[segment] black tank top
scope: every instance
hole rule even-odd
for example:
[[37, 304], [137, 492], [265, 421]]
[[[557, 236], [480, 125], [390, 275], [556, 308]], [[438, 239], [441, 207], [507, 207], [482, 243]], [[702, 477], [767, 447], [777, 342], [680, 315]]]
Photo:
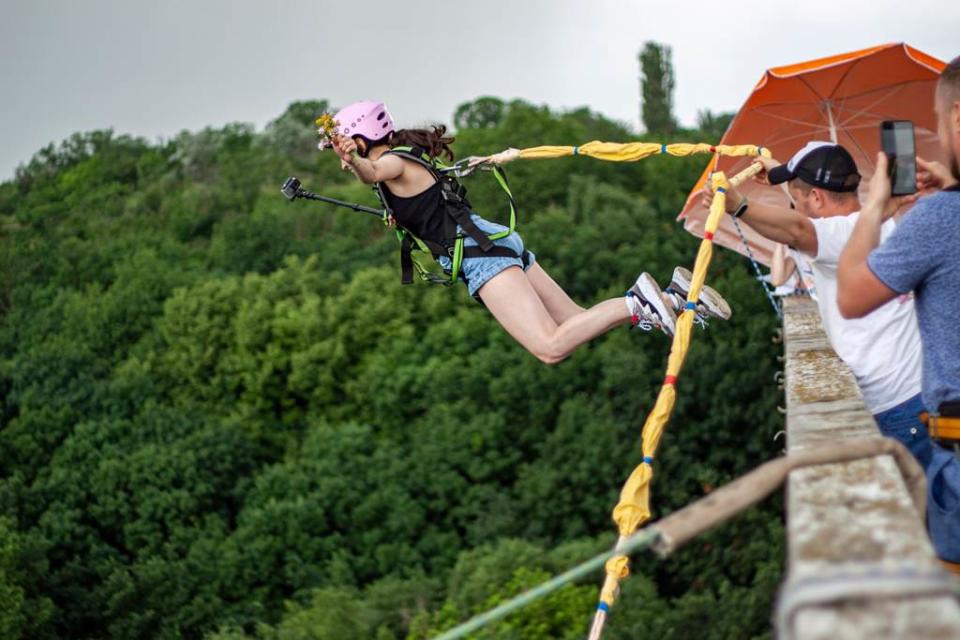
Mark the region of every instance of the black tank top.
[[420, 238], [441, 244], [447, 241], [445, 237], [445, 205], [442, 195], [442, 185], [436, 181], [430, 187], [418, 194], [408, 197], [397, 196], [391, 192], [385, 183], [380, 183], [387, 202], [387, 204], [398, 224]]

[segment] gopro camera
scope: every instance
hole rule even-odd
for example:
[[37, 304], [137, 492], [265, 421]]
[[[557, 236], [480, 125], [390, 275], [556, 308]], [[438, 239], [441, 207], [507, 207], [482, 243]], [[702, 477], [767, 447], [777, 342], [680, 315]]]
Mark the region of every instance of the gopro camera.
[[288, 177], [281, 187], [281, 191], [284, 196], [291, 201], [295, 199], [300, 195], [301, 187], [301, 182], [295, 177]]

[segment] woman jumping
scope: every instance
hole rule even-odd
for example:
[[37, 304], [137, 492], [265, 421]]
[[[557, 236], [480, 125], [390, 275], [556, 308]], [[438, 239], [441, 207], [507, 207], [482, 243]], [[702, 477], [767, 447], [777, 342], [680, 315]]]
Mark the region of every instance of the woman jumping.
[[[464, 247], [498, 247], [494, 256], [483, 256], [475, 249], [462, 260], [459, 278], [466, 282], [470, 295], [479, 297], [503, 328], [535, 357], [548, 364], [560, 362], [581, 345], [619, 325], [631, 323], [648, 331], [655, 326], [671, 336], [675, 329], [676, 311], [684, 307], [691, 280], [690, 271], [677, 266], [670, 287], [664, 292], [647, 272], [641, 274], [623, 297], [608, 299], [586, 310], [574, 302], [537, 263], [533, 252], [525, 251], [521, 237], [515, 232], [491, 241], [488, 237], [508, 230], [504, 226], [487, 221], [472, 211], [463, 199], [461, 215], [456, 215], [456, 234], [465, 235]], [[454, 158], [449, 146], [455, 139], [445, 135], [446, 128], [396, 130], [391, 116], [382, 102], [355, 102], [334, 115], [334, 128], [329, 141], [341, 159], [341, 167], [354, 173], [364, 184], [377, 184], [392, 223], [434, 246], [447, 247], [447, 252], [436, 250], [433, 257], [448, 274], [453, 266], [446, 229], [450, 227], [450, 198], [434, 171], [406, 155], [391, 151], [398, 147], [411, 147], [431, 158]], [[729, 304], [714, 290], [704, 285], [697, 308], [698, 317], [730, 318]]]

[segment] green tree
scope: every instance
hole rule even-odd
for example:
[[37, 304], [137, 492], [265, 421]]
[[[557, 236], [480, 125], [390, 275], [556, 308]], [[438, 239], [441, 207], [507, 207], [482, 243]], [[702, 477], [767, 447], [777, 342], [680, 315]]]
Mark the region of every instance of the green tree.
[[502, 121], [506, 108], [503, 101], [494, 97], [486, 96], [458, 105], [454, 115], [454, 126], [458, 129], [480, 129], [497, 127]]
[[[637, 462], [638, 432], [662, 379], [668, 340], [626, 329], [610, 332], [551, 369], [532, 358], [460, 287], [399, 286], [395, 237], [370, 216], [280, 197], [277, 186], [292, 172], [317, 191], [373, 205], [371, 191], [341, 172], [334, 155], [315, 155], [313, 118], [326, 102], [295, 102], [263, 131], [236, 122], [154, 143], [105, 131], [79, 134], [42, 150], [0, 189], [0, 504], [0, 634], [34, 638], [195, 638], [362, 637], [397, 640], [448, 627], [606, 548], [614, 539], [609, 513], [624, 477]], [[520, 232], [542, 266], [583, 305], [618, 295], [644, 269], [665, 285], [676, 263], [689, 266], [698, 245], [673, 220], [706, 159], [655, 158], [629, 165], [570, 158], [551, 162], [516, 162], [508, 170], [520, 207]], [[707, 278], [735, 307], [734, 319], [697, 332], [674, 415], [657, 456], [654, 507], [658, 516], [674, 510], [776, 453], [776, 348], [767, 338], [776, 323], [742, 258], [719, 251]], [[640, 557], [610, 624], [612, 637], [689, 636], [708, 628], [715, 638], [767, 634], [770, 599], [783, 557], [781, 507], [773, 499], [667, 560]], [[527, 102], [482, 98], [462, 109], [455, 149], [460, 157], [525, 146], [632, 139], [629, 129], [585, 108], [561, 112]], [[583, 634], [600, 576], [572, 586], [486, 633], [486, 637], [561, 637]], [[494, 220], [506, 216], [503, 194], [488, 174], [478, 173], [466, 183], [476, 210]]]
[[734, 113], [715, 113], [707, 109], [698, 112], [698, 118], [697, 127], [703, 134], [704, 141], [718, 143], [728, 128], [736, 114]]
[[675, 83], [672, 62], [671, 47], [651, 41], [647, 41], [638, 56], [641, 74], [641, 120], [647, 132], [660, 135], [670, 135], [677, 127], [673, 112], [673, 94]]

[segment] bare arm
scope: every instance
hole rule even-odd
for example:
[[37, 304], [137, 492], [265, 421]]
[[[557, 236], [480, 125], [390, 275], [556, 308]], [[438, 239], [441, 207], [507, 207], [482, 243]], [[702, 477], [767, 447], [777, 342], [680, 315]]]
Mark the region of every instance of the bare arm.
[[354, 156], [351, 165], [354, 172], [361, 181], [367, 184], [371, 184], [396, 179], [400, 177], [404, 170], [404, 164], [402, 160], [396, 156], [388, 155], [375, 160]]
[[[789, 208], [772, 206], [757, 202], [750, 202], [747, 210], [741, 218], [761, 235], [775, 242], [785, 244], [811, 256], [816, 256], [818, 246], [816, 232], [813, 224], [808, 218]], [[725, 206], [728, 213], [735, 212], [743, 200], [742, 194], [731, 186], [727, 191]], [[704, 205], [709, 207], [713, 199], [713, 192], [706, 186], [702, 192]]]
[[895, 211], [898, 203], [891, 200], [887, 156], [880, 152], [866, 202], [852, 233], [841, 255], [838, 265], [838, 284], [837, 303], [843, 318], [861, 318], [899, 295], [877, 278], [866, 262], [871, 251], [879, 245], [882, 225]]
[[794, 259], [786, 254], [785, 245], [777, 243], [774, 250], [771, 263], [771, 283], [775, 286], [779, 286], [785, 283], [794, 272], [798, 270]]
[[335, 138], [332, 145], [341, 159], [342, 165], [350, 169], [363, 183], [370, 184], [392, 180], [399, 178], [404, 170], [404, 162], [399, 158], [392, 155], [385, 155], [375, 160], [360, 157], [357, 153], [356, 143], [352, 139], [342, 138]]

